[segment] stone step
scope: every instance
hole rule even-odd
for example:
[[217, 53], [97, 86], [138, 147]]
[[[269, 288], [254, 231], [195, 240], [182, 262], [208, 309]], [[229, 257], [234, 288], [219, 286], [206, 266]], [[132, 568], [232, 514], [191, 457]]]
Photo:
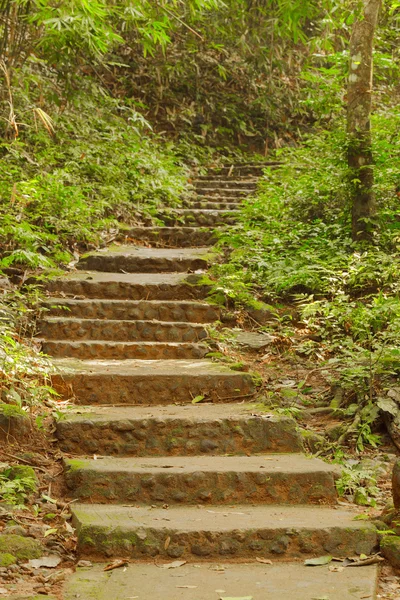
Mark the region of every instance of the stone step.
[[45, 300], [43, 305], [50, 316], [72, 317], [85, 319], [138, 320], [150, 320], [184, 322], [201, 323], [211, 323], [220, 319], [220, 308], [206, 303], [187, 301], [176, 301], [142, 300], [136, 301], [100, 299], [71, 299], [53, 297]]
[[246, 408], [238, 404], [199, 404], [186, 406], [120, 407], [86, 408], [75, 414], [66, 413], [65, 418], [57, 422], [57, 435], [61, 449], [65, 452], [76, 454], [93, 454], [129, 456], [191, 456], [205, 454], [220, 454], [240, 455], [267, 452], [300, 452], [304, 449], [295, 422], [291, 418], [266, 414], [254, 414], [254, 409]]
[[256, 189], [257, 185], [257, 179], [252, 180], [248, 179], [244, 180], [230, 179], [226, 180], [222, 179], [215, 180], [217, 179], [207, 179], [197, 180], [193, 182], [196, 190], [206, 188], [210, 188], [219, 189], [223, 190], [227, 188], [232, 190], [233, 189], [237, 189], [252, 190]]
[[206, 503], [215, 504], [262, 504], [266, 505], [309, 504], [334, 504], [336, 500], [335, 475], [338, 470], [318, 459], [310, 459], [301, 454], [269, 454], [260, 456], [192, 456], [188, 462], [187, 457], [129, 458], [99, 457], [95, 459], [65, 459], [65, 474], [67, 486], [72, 497], [88, 502], [153, 504], [158, 502], [170, 504], [182, 503], [189, 505]]
[[[80, 568], [68, 578], [63, 590], [63, 600], [88, 599], [105, 600], [126, 600], [128, 589], [131, 598], [159, 600], [218, 600], [222, 597], [261, 600], [318, 600], [358, 600], [362, 599], [376, 600], [376, 594], [378, 570], [377, 565], [367, 566], [360, 569], [345, 569], [340, 573], [330, 571], [328, 566], [320, 566], [316, 569], [306, 568], [301, 563], [287, 562], [264, 565], [254, 561], [250, 564], [223, 562], [223, 549], [218, 564], [196, 560], [196, 564], [186, 564], [177, 569], [162, 568], [164, 564], [130, 564], [122, 569], [116, 569], [110, 572], [104, 572], [104, 564], [95, 565], [90, 568]], [[171, 563], [171, 557], [166, 564]]]
[[221, 225], [231, 224], [235, 222], [239, 211], [212, 210], [202, 209], [185, 209], [167, 210], [161, 211], [156, 215], [167, 225], [177, 225], [182, 224], [203, 227], [214, 227]]
[[210, 255], [211, 248], [184, 248], [180, 249], [152, 248], [146, 248], [138, 246], [115, 246], [105, 249], [107, 250], [88, 254], [80, 259], [77, 265], [77, 269], [119, 273], [117, 272], [134, 273], [186, 272], [206, 269], [208, 265], [207, 255]]
[[151, 320], [129, 320], [83, 319], [60, 317], [50, 317], [39, 320], [39, 333], [41, 338], [56, 340], [96, 340], [125, 342], [142, 341], [167, 342], [196, 342], [207, 337], [207, 332], [202, 324], [179, 322], [167, 322]]
[[71, 505], [73, 516], [73, 525], [77, 530], [79, 553], [81, 557], [108, 559], [112, 557], [123, 557], [152, 560], [159, 558], [192, 560], [207, 559], [220, 561], [222, 557], [234, 559], [263, 557], [284, 560], [329, 555], [341, 557], [372, 553], [378, 543], [376, 529], [368, 522], [354, 520], [354, 512], [328, 507], [306, 506], [261, 506], [237, 505], [233, 507], [209, 506], [204, 507], [186, 506], [171, 506], [168, 510], [160, 508], [109, 505], [75, 504]]
[[206, 228], [180, 226], [172, 227], [163, 227], [152, 226], [148, 227], [136, 227], [129, 230], [125, 235], [128, 239], [147, 242], [158, 247], [168, 246], [181, 247], [198, 247], [209, 246], [215, 243], [217, 239], [212, 229]]
[[212, 187], [205, 186], [200, 188], [196, 188], [196, 194], [203, 196], [222, 196], [226, 198], [242, 198], [253, 194], [254, 190], [251, 188], [243, 189], [239, 189]]
[[208, 295], [209, 286], [198, 284], [202, 277], [194, 274], [189, 275], [184, 273], [152, 274], [143, 273], [137, 274], [110, 273], [84, 271], [86, 272], [73, 272], [56, 279], [47, 282], [46, 286], [47, 292], [58, 295], [63, 294], [75, 297], [106, 299], [153, 300], [180, 300], [203, 299]]
[[47, 354], [55, 357], [64, 358], [75, 358], [84, 360], [105, 359], [115, 359], [119, 360], [130, 359], [157, 360], [170, 359], [202, 359], [209, 351], [208, 347], [202, 344], [186, 342], [114, 342], [101, 340], [97, 341], [42, 340], [42, 351]]
[[216, 201], [216, 202], [205, 201], [199, 200], [201, 201], [188, 201], [185, 206], [197, 209], [218, 210], [228, 211], [233, 210], [238, 210], [238, 203]]
[[238, 210], [240, 209], [240, 205], [245, 199], [246, 201], [247, 196], [230, 196], [229, 194], [225, 194], [222, 189], [220, 194], [208, 195], [197, 195], [197, 202], [209, 202], [213, 203], [220, 202], [226, 204], [230, 204], [235, 205]]
[[75, 359], [54, 359], [53, 363], [60, 372], [52, 376], [52, 383], [56, 390], [65, 398], [74, 398], [76, 404], [131, 405], [143, 405], [183, 403], [191, 403], [193, 398], [200, 396], [207, 396], [214, 402], [226, 402], [236, 398], [249, 397], [254, 393], [254, 384], [251, 374], [234, 371], [222, 365], [206, 360], [116, 360], [79, 361]]

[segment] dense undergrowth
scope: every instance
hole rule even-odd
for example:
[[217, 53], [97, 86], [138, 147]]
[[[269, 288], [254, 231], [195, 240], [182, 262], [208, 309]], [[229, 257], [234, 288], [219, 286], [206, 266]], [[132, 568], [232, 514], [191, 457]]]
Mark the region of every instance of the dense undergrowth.
[[285, 149], [279, 153], [285, 165], [275, 170], [267, 170], [254, 197], [243, 204], [239, 224], [221, 237], [220, 247], [232, 250], [227, 263], [214, 267], [214, 275], [218, 277], [213, 292], [214, 300], [258, 307], [261, 300], [274, 317], [265, 329], [286, 339], [288, 352], [301, 360], [312, 362], [322, 373], [333, 391], [338, 384], [344, 393], [339, 402], [333, 393], [326, 400], [350, 423], [339, 441], [353, 438], [360, 451], [366, 442], [375, 445], [379, 439], [372, 430], [382, 410], [387, 408], [386, 393], [388, 388], [395, 386], [400, 369], [400, 226], [396, 188], [400, 181], [400, 150], [397, 143], [400, 121], [399, 109], [391, 108], [374, 116], [374, 145], [376, 192], [378, 211], [375, 236], [372, 244], [353, 243], [351, 239], [349, 182], [345, 156], [346, 143], [343, 125], [309, 136], [299, 148]]

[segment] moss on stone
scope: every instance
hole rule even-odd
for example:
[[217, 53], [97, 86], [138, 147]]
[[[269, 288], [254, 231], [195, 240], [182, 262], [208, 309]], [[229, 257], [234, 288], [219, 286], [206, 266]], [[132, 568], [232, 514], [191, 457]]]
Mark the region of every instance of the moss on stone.
[[17, 562], [17, 560], [15, 556], [9, 553], [5, 552], [6, 553], [0, 553], [0, 567], [7, 567]]
[[26, 560], [38, 558], [43, 555], [43, 548], [39, 541], [35, 540], [36, 539], [10, 534], [0, 535], [0, 553], [8, 553], [13, 555], [19, 560]]
[[5, 416], [6, 417], [10, 418], [11, 417], [21, 417], [28, 418], [25, 412], [19, 407], [15, 405], [3, 403], [0, 403], [0, 414]]

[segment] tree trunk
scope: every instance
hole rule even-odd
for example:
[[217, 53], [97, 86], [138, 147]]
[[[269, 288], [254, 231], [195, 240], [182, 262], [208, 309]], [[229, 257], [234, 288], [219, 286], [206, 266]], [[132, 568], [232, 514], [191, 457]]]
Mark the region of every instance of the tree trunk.
[[370, 118], [372, 102], [373, 54], [373, 40], [378, 18], [381, 0], [363, 0], [363, 7], [362, 14], [355, 23], [350, 42], [350, 63], [349, 68], [347, 122], [348, 144], [348, 164], [351, 171], [352, 201], [352, 236], [354, 241], [371, 239], [373, 231], [373, 219], [376, 211], [373, 187], [374, 182], [373, 161], [371, 143], [371, 127]]

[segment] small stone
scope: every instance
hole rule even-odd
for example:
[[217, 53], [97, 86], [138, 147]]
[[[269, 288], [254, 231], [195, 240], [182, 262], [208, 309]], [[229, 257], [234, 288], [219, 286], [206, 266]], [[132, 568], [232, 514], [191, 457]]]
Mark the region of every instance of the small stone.
[[10, 525], [12, 526], [8, 526], [4, 529], [4, 533], [8, 534], [12, 534], [22, 536], [26, 536], [27, 534], [27, 530], [23, 527], [19, 525]]
[[167, 551], [168, 556], [169, 556], [172, 558], [180, 558], [183, 554], [185, 550], [186, 549], [182, 546], [175, 546], [173, 547], [169, 547]]
[[93, 563], [91, 561], [85, 560], [79, 560], [76, 566], [82, 568], [89, 568], [93, 567]]
[[210, 452], [217, 449], [218, 447], [218, 443], [214, 442], [213, 440], [205, 439], [201, 441], [200, 446], [200, 451], [203, 452]]
[[191, 547], [191, 552], [196, 555], [199, 556], [207, 556], [211, 554], [211, 549], [201, 545], [197, 544]]

